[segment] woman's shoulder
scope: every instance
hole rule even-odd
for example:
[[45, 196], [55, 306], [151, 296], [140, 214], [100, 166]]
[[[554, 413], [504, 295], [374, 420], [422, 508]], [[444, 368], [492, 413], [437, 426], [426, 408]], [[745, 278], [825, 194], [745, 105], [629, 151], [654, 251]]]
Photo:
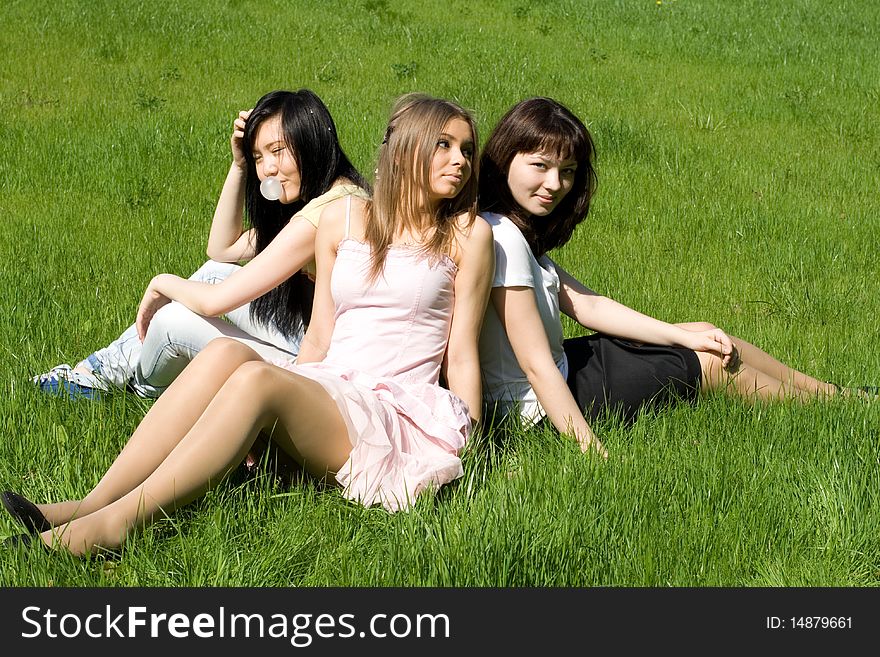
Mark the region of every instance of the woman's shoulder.
[[521, 231], [513, 221], [505, 215], [483, 211], [480, 215], [491, 230], [495, 240], [504, 243], [517, 243], [521, 242], [525, 243], [525, 238]]
[[364, 200], [370, 199], [370, 193], [365, 189], [359, 185], [345, 179], [340, 179], [320, 198], [327, 198], [327, 203], [346, 196], [350, 196]]
[[465, 240], [473, 240], [479, 242], [491, 242], [492, 238], [492, 229], [490, 224], [479, 214], [473, 216], [466, 212], [459, 215], [455, 218], [456, 228], [457, 233], [462, 236]]
[[494, 212], [482, 211], [480, 214], [481, 218], [493, 229], [506, 223], [509, 223], [509, 219], [505, 216]]
[[335, 185], [325, 192], [310, 201], [295, 216], [304, 218], [317, 227], [324, 216], [324, 212], [329, 206], [343, 202], [346, 197], [351, 196], [353, 200], [364, 201], [370, 198], [368, 192], [354, 183], [343, 182]]
[[517, 235], [521, 235], [521, 231], [511, 219], [505, 215], [492, 212], [484, 212], [480, 213], [484, 220], [491, 228], [493, 233]]
[[451, 257], [458, 266], [464, 253], [470, 253], [476, 255], [483, 254], [488, 258], [492, 259], [494, 255], [492, 230], [488, 223], [479, 215], [473, 217], [468, 213], [464, 213], [455, 218], [458, 238], [453, 241], [453, 247]]
[[512, 250], [523, 249], [531, 253], [528, 243], [521, 231], [513, 221], [508, 216], [490, 212], [483, 212], [481, 215], [486, 224], [490, 227], [492, 235], [497, 247]]
[[346, 195], [332, 201], [323, 206], [320, 216], [319, 233], [332, 234], [335, 241], [339, 241], [347, 235], [358, 234], [362, 231], [365, 210], [368, 202], [367, 197], [352, 195]]

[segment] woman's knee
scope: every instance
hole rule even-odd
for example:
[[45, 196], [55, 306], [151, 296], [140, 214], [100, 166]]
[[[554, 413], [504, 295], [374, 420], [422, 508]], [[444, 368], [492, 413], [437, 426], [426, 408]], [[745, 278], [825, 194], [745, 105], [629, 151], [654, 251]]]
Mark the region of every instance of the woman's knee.
[[148, 333], [163, 336], [166, 341], [170, 341], [173, 334], [177, 332], [177, 328], [191, 320], [194, 314], [187, 307], [179, 303], [173, 302], [164, 306], [157, 311], [150, 321], [148, 329]]
[[314, 413], [321, 400], [328, 399], [332, 400], [320, 384], [310, 379], [258, 359], [240, 363], [226, 381], [231, 393], [249, 401], [263, 404], [266, 410], [273, 409], [280, 414], [284, 408], [294, 413], [301, 412]]
[[136, 378], [142, 383], [160, 388], [169, 385], [189, 361], [193, 360], [203, 345], [192, 339], [195, 332], [194, 325], [200, 319], [182, 304], [173, 302], [160, 308], [151, 320], [144, 340], [137, 369]]
[[724, 382], [724, 369], [722, 359], [716, 354], [709, 352], [697, 351], [696, 354], [701, 366], [701, 382], [704, 388], [712, 389], [716, 388]]
[[[242, 363], [234, 370], [229, 379], [230, 384], [250, 391], [254, 391], [266, 389], [271, 389], [273, 385], [277, 385], [278, 375], [278, 368], [260, 359], [256, 360], [249, 360]], [[236, 342], [233, 340], [228, 340], [228, 342]]]
[[224, 359], [228, 362], [232, 363], [237, 362], [244, 364], [253, 361], [258, 361], [261, 363], [266, 364], [253, 349], [239, 341], [232, 338], [224, 337], [219, 337], [211, 340], [197, 357], [205, 358]]
[[[257, 413], [261, 425], [271, 426], [277, 415], [277, 407], [279, 403], [279, 394], [284, 386], [281, 379], [279, 368], [261, 360], [251, 360], [242, 363], [231, 373], [223, 387], [223, 393], [233, 400], [240, 400], [247, 403], [251, 409]], [[283, 395], [284, 399], [288, 399], [287, 395]]]
[[214, 284], [221, 282], [227, 278], [238, 269], [242, 268], [238, 265], [233, 263], [225, 263], [212, 260], [208, 260], [190, 276], [190, 280]]

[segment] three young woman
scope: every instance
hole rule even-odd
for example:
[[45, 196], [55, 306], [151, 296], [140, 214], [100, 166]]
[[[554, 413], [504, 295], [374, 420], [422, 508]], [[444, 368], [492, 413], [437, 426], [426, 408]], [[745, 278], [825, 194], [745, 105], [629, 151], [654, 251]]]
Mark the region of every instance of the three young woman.
[[[40, 535], [14, 538], [20, 544], [34, 540], [78, 554], [118, 546], [130, 531], [195, 499], [240, 462], [261, 430], [316, 477], [338, 481], [345, 495], [366, 505], [381, 503], [390, 511], [408, 507], [425, 488], [438, 486], [461, 475], [459, 454], [480, 414], [480, 378], [477, 345], [493, 267], [492, 233], [485, 223], [476, 219], [476, 133], [471, 116], [452, 102], [411, 95], [400, 100], [391, 117], [379, 158], [374, 198], [371, 202], [349, 195], [324, 207], [316, 238], [317, 278], [312, 316], [296, 363], [268, 364], [250, 347], [234, 340], [216, 339], [194, 359], [153, 406], [97, 486], [84, 499], [37, 506], [10, 492], [3, 495], [5, 506]], [[442, 370], [448, 389], [438, 385]]]
[[[312, 307], [315, 238], [321, 212], [330, 202], [350, 194], [366, 198], [368, 185], [341, 148], [330, 112], [318, 96], [305, 88], [295, 92], [273, 91], [263, 96], [251, 111], [241, 111], [235, 120], [231, 138], [232, 162], [213, 217], [207, 249], [210, 260], [187, 281], [167, 273], [153, 278], [143, 298], [136, 322], [109, 346], [95, 352], [73, 368], [63, 364], [34, 379], [44, 391], [91, 397], [112, 386], [131, 390], [144, 397], [157, 397], [212, 338], [227, 336], [242, 341], [266, 359], [295, 357]], [[277, 201], [266, 200], [259, 191], [260, 181], [270, 176], [278, 178], [283, 192]], [[250, 261], [243, 267], [233, 263]], [[246, 214], [250, 227], [243, 225]]]
[[[790, 368], [754, 346], [705, 323], [673, 325], [651, 318], [590, 290], [548, 257], [548, 251], [568, 243], [577, 225], [586, 218], [596, 185], [593, 142], [584, 124], [565, 107], [549, 98], [533, 98], [517, 104], [501, 119], [486, 144], [481, 161], [480, 213], [492, 226], [496, 251], [496, 269], [481, 339], [484, 399], [498, 417], [518, 412], [527, 426], [548, 418], [559, 431], [575, 436], [584, 450], [592, 446], [606, 454], [587, 421], [609, 409], [631, 419], [644, 405], [666, 403], [674, 398], [694, 399], [700, 389], [718, 389], [753, 398], [809, 398], [836, 394], [836, 387]], [[590, 336], [564, 340], [560, 312], [598, 333]]]
[[[455, 104], [414, 95], [400, 101], [388, 125], [379, 160], [373, 201], [348, 194], [323, 206], [315, 242], [317, 280], [312, 317], [296, 364], [272, 365], [239, 341], [217, 340], [207, 347], [158, 400], [98, 485], [82, 500], [35, 506], [19, 495], [4, 493], [3, 503], [48, 545], [65, 547], [76, 554], [120, 544], [129, 531], [194, 499], [241, 461], [261, 429], [314, 476], [337, 480], [348, 498], [394, 510], [408, 507], [424, 488], [448, 482], [462, 473], [458, 455], [480, 413], [481, 395], [494, 414], [518, 414], [530, 425], [547, 417], [558, 430], [605, 454], [588, 422], [607, 409], [632, 417], [642, 406], [695, 396], [701, 388], [720, 388], [751, 397], [812, 397], [835, 394], [835, 387], [793, 370], [757, 348], [708, 324], [668, 324], [641, 314], [588, 289], [548, 258], [547, 252], [568, 242], [576, 226], [586, 217], [596, 182], [592, 139], [581, 121], [562, 105], [541, 97], [515, 105], [499, 122], [481, 159], [480, 204], [485, 222], [476, 219], [475, 130], [471, 118]], [[141, 327], [168, 298], [187, 300], [188, 291], [203, 287], [160, 275], [148, 290], [138, 316]], [[277, 169], [260, 163], [276, 142], [254, 139], [254, 186]], [[560, 311], [599, 334], [564, 340]], [[442, 370], [449, 390], [438, 385]]]

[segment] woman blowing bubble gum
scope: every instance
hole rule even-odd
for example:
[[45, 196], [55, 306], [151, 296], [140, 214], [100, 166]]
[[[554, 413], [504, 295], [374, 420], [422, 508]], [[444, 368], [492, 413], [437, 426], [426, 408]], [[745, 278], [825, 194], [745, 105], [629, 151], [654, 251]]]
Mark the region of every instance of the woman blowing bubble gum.
[[[585, 451], [591, 448], [607, 454], [588, 423], [607, 409], [631, 420], [642, 406], [664, 404], [675, 398], [694, 399], [700, 389], [719, 389], [750, 398], [778, 399], [783, 398], [811, 399], [838, 394], [839, 386], [822, 382], [790, 368], [754, 346], [705, 323], [673, 325], [651, 318], [590, 290], [547, 257], [548, 251], [568, 243], [577, 225], [586, 218], [596, 183], [593, 142], [584, 124], [565, 107], [548, 98], [533, 98], [517, 104], [501, 119], [488, 140], [481, 161], [480, 214], [491, 224], [495, 241], [496, 270], [480, 346], [485, 402], [501, 417], [518, 412], [527, 427], [547, 418], [560, 432], [574, 436]], [[564, 340], [560, 312], [598, 334]], [[871, 391], [863, 389], [849, 391], [866, 397]]]
[[[311, 307], [314, 286], [302, 270], [314, 273], [314, 242], [320, 213], [327, 204], [350, 193], [367, 198], [367, 183], [353, 166], [339, 144], [333, 119], [323, 102], [313, 92], [304, 89], [294, 92], [277, 90], [264, 95], [252, 110], [238, 113], [231, 138], [232, 163], [217, 204], [206, 249], [212, 259], [187, 280], [166, 273], [153, 278], [144, 296], [136, 323], [110, 345], [97, 351], [73, 368], [63, 364], [34, 379], [43, 391], [91, 399], [112, 388], [129, 389], [144, 397], [157, 397], [212, 338], [227, 336], [242, 341], [267, 359], [296, 356]], [[250, 228], [244, 228], [244, 214], [249, 218]], [[244, 268], [232, 263], [248, 261]]]
[[[79, 555], [120, 545], [131, 531], [199, 497], [242, 461], [261, 429], [270, 433], [273, 441], [315, 477], [338, 482], [347, 498], [393, 511], [408, 508], [424, 489], [442, 485], [462, 475], [460, 453], [480, 415], [481, 399], [478, 340], [494, 265], [491, 229], [476, 217], [476, 133], [471, 116], [455, 103], [419, 95], [403, 97], [394, 108], [381, 149], [373, 202], [350, 196], [333, 202], [323, 210], [316, 240], [317, 276], [313, 315], [296, 364], [271, 365], [243, 343], [227, 339], [214, 340], [193, 361], [156, 402], [97, 486], [82, 500], [35, 506], [19, 495], [4, 494], [8, 509], [34, 533], [8, 538], [9, 545], [43, 544]], [[439, 386], [441, 371], [450, 389]]]

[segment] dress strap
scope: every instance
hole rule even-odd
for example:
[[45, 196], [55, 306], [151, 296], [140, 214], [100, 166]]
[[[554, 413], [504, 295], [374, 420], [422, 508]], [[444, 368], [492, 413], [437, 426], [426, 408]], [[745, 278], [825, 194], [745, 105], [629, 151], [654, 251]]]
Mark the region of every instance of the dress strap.
[[346, 198], [345, 226], [344, 238], [348, 239], [350, 232], [350, 218], [351, 202], [352, 196], [348, 195]]

